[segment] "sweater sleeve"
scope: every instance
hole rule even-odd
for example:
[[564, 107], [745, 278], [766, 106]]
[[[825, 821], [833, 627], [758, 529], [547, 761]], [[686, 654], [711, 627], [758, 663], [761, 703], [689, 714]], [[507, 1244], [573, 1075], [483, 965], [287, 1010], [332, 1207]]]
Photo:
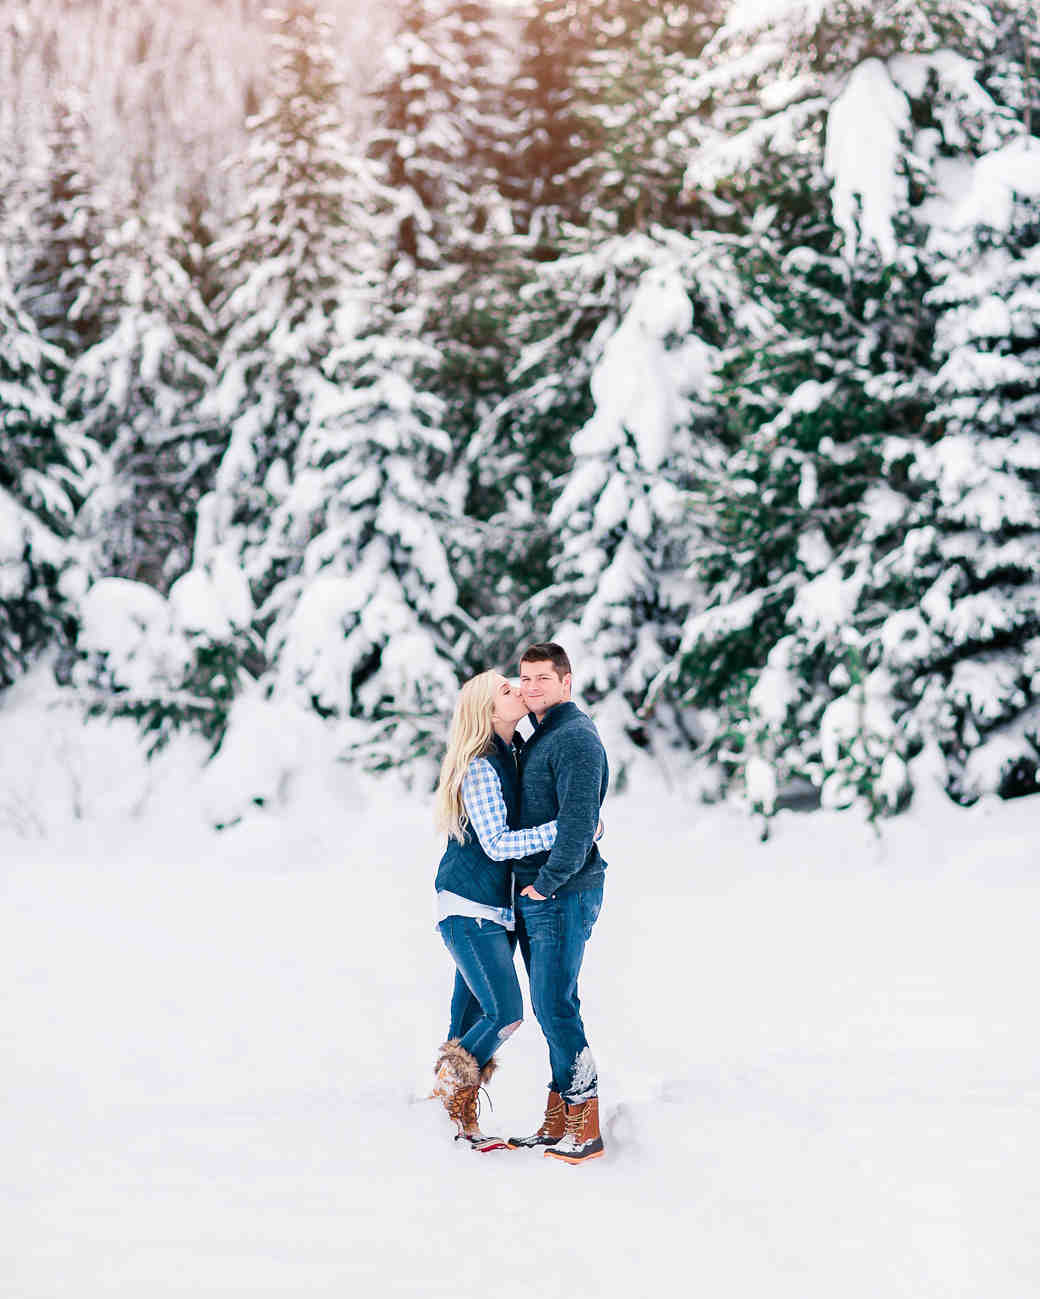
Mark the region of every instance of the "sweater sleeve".
[[499, 777], [492, 764], [480, 757], [471, 762], [463, 779], [461, 790], [463, 802], [470, 824], [485, 854], [495, 862], [520, 858], [551, 849], [556, 837], [556, 822], [552, 821], [536, 826], [518, 830], [508, 830], [507, 810]]
[[541, 868], [534, 882], [535, 891], [549, 897], [584, 866], [597, 831], [606, 761], [602, 745], [596, 735], [579, 733], [561, 744], [555, 767], [555, 780], [558, 804], [556, 840], [548, 858]]

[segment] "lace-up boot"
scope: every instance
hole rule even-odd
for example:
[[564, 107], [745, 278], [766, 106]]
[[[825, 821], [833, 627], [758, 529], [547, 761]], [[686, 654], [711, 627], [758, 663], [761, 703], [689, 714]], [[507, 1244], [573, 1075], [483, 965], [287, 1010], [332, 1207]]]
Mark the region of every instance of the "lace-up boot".
[[485, 1136], [479, 1126], [479, 1091], [482, 1085], [489, 1081], [497, 1065], [492, 1057], [481, 1069], [471, 1054], [459, 1045], [458, 1040], [454, 1039], [443, 1044], [435, 1069], [436, 1080], [433, 1095], [441, 1098], [447, 1112], [456, 1125], [456, 1140], [464, 1140], [475, 1150], [480, 1152], [508, 1148], [501, 1138]]
[[565, 1134], [565, 1107], [561, 1094], [555, 1091], [549, 1091], [545, 1113], [541, 1126], [534, 1134], [524, 1137], [509, 1137], [508, 1141], [509, 1148], [529, 1148], [554, 1146]]
[[566, 1105], [565, 1134], [555, 1145], [545, 1150], [545, 1155], [573, 1164], [579, 1164], [604, 1155], [604, 1145], [599, 1131], [598, 1098], [594, 1098], [576, 1105]]

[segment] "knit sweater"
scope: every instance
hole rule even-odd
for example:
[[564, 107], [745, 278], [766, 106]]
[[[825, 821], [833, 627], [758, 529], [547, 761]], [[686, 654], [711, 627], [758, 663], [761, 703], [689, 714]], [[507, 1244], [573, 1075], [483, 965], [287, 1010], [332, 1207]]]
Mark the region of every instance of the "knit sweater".
[[530, 883], [545, 897], [602, 885], [606, 864], [593, 840], [610, 777], [606, 755], [592, 720], [568, 700], [548, 710], [519, 754], [520, 808], [516, 828], [532, 826], [553, 820], [557, 821], [557, 839], [551, 851], [534, 854], [512, 864], [518, 891]]

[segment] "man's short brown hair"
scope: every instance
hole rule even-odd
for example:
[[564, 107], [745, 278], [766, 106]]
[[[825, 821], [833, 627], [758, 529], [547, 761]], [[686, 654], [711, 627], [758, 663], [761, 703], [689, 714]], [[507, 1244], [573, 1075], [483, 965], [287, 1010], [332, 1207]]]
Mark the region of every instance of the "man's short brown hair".
[[536, 643], [529, 646], [522, 654], [520, 660], [520, 664], [535, 662], [550, 661], [561, 681], [565, 675], [572, 674], [572, 668], [566, 652], [559, 644], [551, 643]]

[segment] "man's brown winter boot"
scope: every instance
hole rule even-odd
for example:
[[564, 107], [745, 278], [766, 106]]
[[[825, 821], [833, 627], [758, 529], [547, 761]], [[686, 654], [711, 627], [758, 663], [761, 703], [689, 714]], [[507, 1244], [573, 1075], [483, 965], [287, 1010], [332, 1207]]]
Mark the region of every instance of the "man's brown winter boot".
[[545, 1155], [573, 1164], [578, 1164], [604, 1155], [604, 1146], [599, 1130], [598, 1107], [598, 1097], [573, 1106], [566, 1105], [565, 1132], [561, 1140], [545, 1151]]
[[532, 1135], [525, 1137], [511, 1137], [507, 1139], [510, 1148], [522, 1148], [549, 1147], [561, 1140], [565, 1132], [565, 1107], [561, 1095], [555, 1091], [549, 1091], [545, 1113], [541, 1127]]

